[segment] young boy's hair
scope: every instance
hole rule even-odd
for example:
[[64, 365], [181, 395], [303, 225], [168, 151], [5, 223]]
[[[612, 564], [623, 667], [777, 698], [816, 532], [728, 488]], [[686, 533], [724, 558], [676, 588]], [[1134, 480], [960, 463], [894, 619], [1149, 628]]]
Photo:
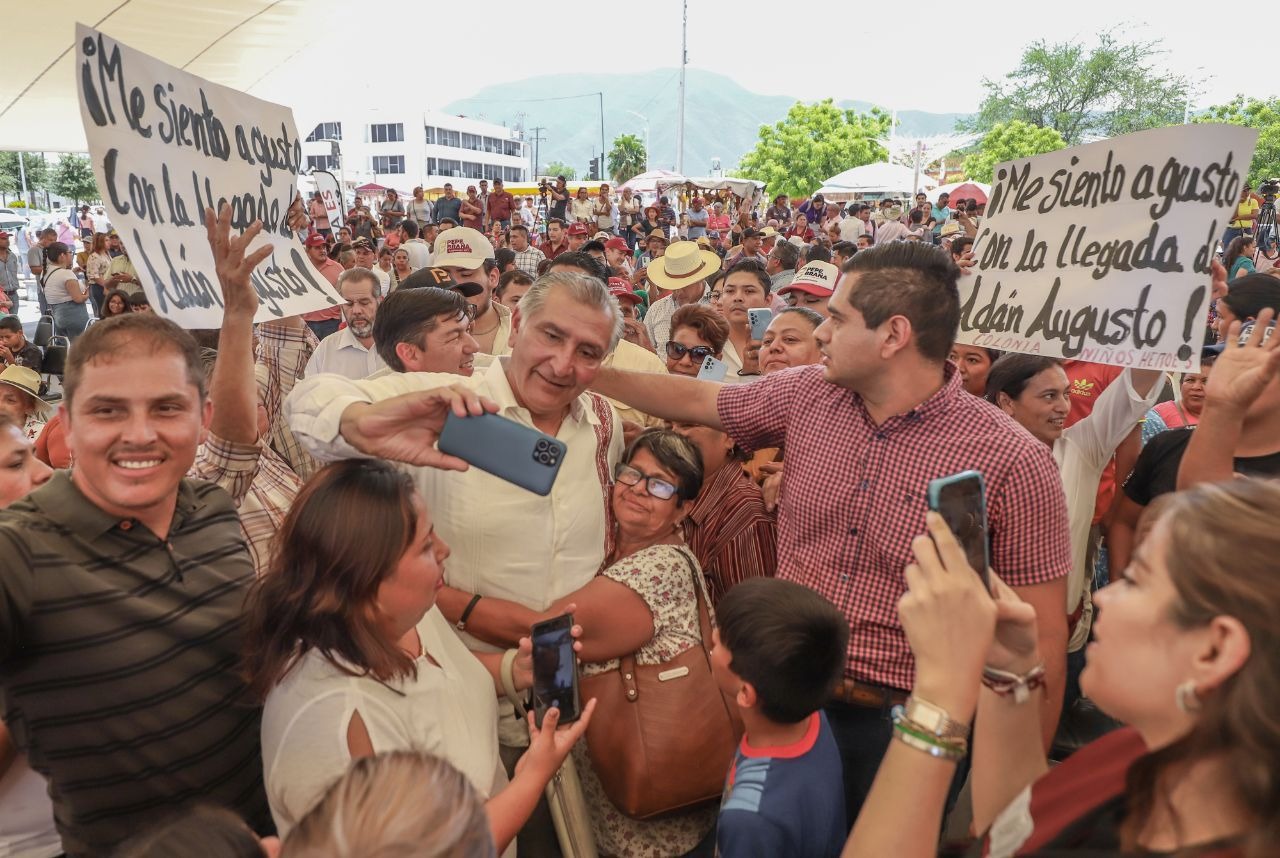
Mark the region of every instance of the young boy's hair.
[[751, 578], [731, 588], [716, 607], [719, 638], [731, 654], [730, 670], [755, 687], [762, 714], [771, 721], [788, 725], [802, 721], [826, 703], [843, 674], [849, 635], [848, 621], [829, 601], [805, 586], [773, 578]]

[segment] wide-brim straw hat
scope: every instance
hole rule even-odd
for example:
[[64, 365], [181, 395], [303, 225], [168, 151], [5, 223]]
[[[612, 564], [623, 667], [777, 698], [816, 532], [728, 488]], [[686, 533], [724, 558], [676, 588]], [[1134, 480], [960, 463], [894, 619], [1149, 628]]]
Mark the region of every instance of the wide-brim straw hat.
[[36, 413], [47, 420], [54, 412], [54, 407], [39, 397], [40, 379], [39, 373], [29, 368], [21, 366], [15, 364], [7, 367], [0, 375], [0, 384], [4, 384], [28, 394], [34, 399]]
[[647, 268], [646, 273], [647, 279], [661, 291], [675, 291], [705, 280], [721, 268], [722, 261], [716, 253], [702, 249], [694, 241], [676, 241], [669, 246], [662, 257], [652, 261]]

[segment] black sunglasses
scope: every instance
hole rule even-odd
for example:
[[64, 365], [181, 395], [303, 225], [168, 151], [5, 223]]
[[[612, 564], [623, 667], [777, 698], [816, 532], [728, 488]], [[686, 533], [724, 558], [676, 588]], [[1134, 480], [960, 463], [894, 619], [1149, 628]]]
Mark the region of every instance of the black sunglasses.
[[669, 341], [666, 345], [666, 351], [668, 358], [674, 361], [679, 361], [687, 354], [691, 356], [694, 363], [703, 362], [707, 357], [714, 357], [715, 353], [710, 347], [702, 346], [688, 347], [674, 341]]

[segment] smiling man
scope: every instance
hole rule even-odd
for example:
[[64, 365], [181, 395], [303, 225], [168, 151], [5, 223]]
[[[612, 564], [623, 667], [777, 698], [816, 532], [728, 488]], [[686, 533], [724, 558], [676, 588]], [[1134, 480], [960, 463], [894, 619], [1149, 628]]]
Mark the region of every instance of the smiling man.
[[[606, 498], [610, 475], [624, 448], [621, 422], [605, 398], [585, 391], [621, 337], [622, 321], [616, 300], [596, 277], [561, 270], [541, 277], [523, 297], [513, 317], [512, 351], [468, 379], [426, 372], [400, 372], [358, 382], [331, 375], [303, 380], [287, 403], [290, 426], [312, 453], [322, 460], [364, 455], [403, 461], [411, 455], [398, 440], [421, 423], [420, 409], [433, 389], [460, 382], [495, 404], [501, 416], [558, 438], [568, 447], [550, 495], [541, 497], [476, 468], [460, 472], [418, 466], [409, 468], [418, 489], [435, 519], [436, 531], [452, 548], [438, 605], [473, 649], [493, 652], [513, 647], [529, 629], [501, 624], [486, 607], [484, 596], [500, 596], [540, 611], [592, 579], [606, 556]], [[528, 742], [524, 725], [513, 717], [512, 706], [503, 703], [499, 734], [510, 765]]]
[[155, 314], [129, 314], [95, 324], [77, 342], [67, 363], [63, 415], [75, 464], [0, 514], [0, 678], [5, 706], [4, 719], [33, 768], [48, 779], [64, 848], [69, 855], [108, 855], [121, 840], [170, 811], [196, 800], [228, 807], [261, 831], [271, 825], [263, 790], [259, 743], [259, 709], [245, 700], [238, 671], [241, 605], [254, 573], [230, 495], [211, 483], [184, 478], [212, 417], [199, 350], [191, 335]]

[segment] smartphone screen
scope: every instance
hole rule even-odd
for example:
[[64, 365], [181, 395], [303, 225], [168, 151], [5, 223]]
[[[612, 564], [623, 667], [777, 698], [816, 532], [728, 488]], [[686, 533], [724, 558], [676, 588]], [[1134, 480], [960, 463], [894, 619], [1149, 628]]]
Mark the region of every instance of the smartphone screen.
[[973, 470], [931, 481], [929, 485], [929, 506], [941, 515], [965, 551], [969, 564], [981, 577], [985, 585], [990, 589], [988, 533], [985, 499], [984, 483], [981, 473]]
[[571, 633], [573, 617], [566, 614], [533, 626], [531, 631], [533, 670], [533, 691], [536, 724], [541, 726], [546, 711], [553, 706], [560, 710], [560, 724], [576, 721], [580, 713], [578, 686], [577, 660]]

